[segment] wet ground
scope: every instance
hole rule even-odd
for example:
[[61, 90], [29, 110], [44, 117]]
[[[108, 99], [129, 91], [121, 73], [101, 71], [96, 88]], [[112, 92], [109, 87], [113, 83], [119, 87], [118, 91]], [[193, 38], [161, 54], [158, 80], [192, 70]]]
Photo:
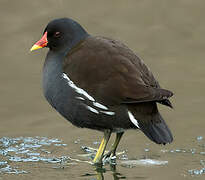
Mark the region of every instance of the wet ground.
[[[205, 89], [205, 73], [204, 69], [205, 63], [205, 38], [204, 34], [205, 30], [204, 11], [205, 4], [204, 0], [185, 0], [125, 1], [121, 0], [117, 1], [83, 1], [77, 0], [73, 1], [63, 0], [28, 1], [24, 0], [12, 1], [0, 0], [1, 31], [0, 40], [0, 81], [1, 85], [0, 92], [0, 179], [75, 179], [99, 179], [103, 177], [107, 180], [114, 179], [141, 179], [166, 180], [196, 179], [200, 180], [205, 178], [205, 123], [204, 119], [205, 115], [204, 107], [205, 103], [204, 93]], [[46, 24], [52, 19], [59, 17], [72, 17], [85, 27], [90, 34], [108, 36], [123, 41], [144, 60], [154, 73], [162, 86], [173, 91], [175, 95], [172, 99], [174, 110], [160, 106], [161, 111], [173, 133], [175, 139], [172, 144], [165, 146], [158, 146], [148, 140], [142, 133], [135, 131], [127, 131], [122, 140], [118, 150], [125, 153], [119, 155], [117, 159], [117, 165], [106, 164], [103, 169], [97, 169], [88, 163], [95, 152], [92, 148], [97, 148], [102, 135], [100, 132], [73, 127], [50, 107], [42, 96], [41, 81], [41, 74], [43, 62], [47, 51], [46, 49], [30, 54], [29, 50], [33, 43], [40, 38]]]

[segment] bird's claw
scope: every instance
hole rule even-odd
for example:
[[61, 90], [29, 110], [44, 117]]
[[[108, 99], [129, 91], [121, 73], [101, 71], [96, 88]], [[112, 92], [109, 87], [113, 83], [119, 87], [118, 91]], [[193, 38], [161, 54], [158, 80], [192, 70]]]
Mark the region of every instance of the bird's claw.
[[116, 155], [112, 150], [107, 153], [103, 155], [103, 160], [102, 158], [103, 162], [107, 162], [114, 163], [116, 162]]

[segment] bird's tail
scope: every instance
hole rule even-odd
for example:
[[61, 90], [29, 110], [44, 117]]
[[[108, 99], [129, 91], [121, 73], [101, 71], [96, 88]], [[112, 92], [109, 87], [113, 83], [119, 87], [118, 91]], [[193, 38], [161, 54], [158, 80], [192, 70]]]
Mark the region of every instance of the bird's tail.
[[145, 124], [141, 123], [140, 124], [140, 128], [147, 137], [151, 140], [158, 144], [164, 144], [164, 145], [173, 141], [173, 137], [171, 132], [167, 125], [162, 117], [159, 112], [154, 116], [151, 118], [158, 118], [153, 120], [146, 123]]

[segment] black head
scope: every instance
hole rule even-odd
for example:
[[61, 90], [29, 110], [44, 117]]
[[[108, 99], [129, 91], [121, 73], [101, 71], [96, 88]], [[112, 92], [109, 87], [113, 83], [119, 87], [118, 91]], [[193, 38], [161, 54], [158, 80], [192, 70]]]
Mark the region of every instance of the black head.
[[56, 19], [50, 22], [49, 23], [45, 29], [44, 31], [44, 35], [46, 31], [47, 33], [47, 42], [48, 40], [47, 47], [51, 48], [49, 49], [55, 51], [58, 50], [62, 50], [71, 48], [75, 45], [80, 41], [84, 39], [88, 36], [88, 34], [82, 27], [82, 26], [75, 21], [71, 19], [67, 18], [59, 18], [61, 19]]
[[43, 36], [39, 41], [35, 43], [31, 49], [31, 51], [36, 50], [40, 48], [47, 47], [51, 50], [54, 51], [67, 51], [70, 49], [82, 40], [83, 40], [88, 36], [89, 36], [87, 32], [82, 28], [82, 26], [75, 21], [71, 19], [67, 18], [59, 18], [61, 19], [56, 19], [50, 22], [49, 23], [45, 29], [44, 32]]

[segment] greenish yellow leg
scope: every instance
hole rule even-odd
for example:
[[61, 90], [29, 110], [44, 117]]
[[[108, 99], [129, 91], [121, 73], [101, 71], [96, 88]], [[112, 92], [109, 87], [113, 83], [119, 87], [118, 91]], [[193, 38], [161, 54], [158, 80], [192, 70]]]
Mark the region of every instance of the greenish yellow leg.
[[114, 144], [112, 144], [111, 150], [104, 156], [105, 158], [108, 157], [112, 157], [116, 155], [116, 150], [118, 146], [123, 134], [125, 133], [123, 132], [119, 132], [121, 133], [116, 133], [116, 136]]
[[121, 139], [123, 134], [125, 133], [123, 132], [119, 133], [118, 134], [117, 132], [115, 141], [111, 148], [112, 154], [115, 155], [116, 153], [117, 148]]
[[109, 130], [105, 130], [104, 132], [104, 136], [102, 140], [99, 148], [93, 161], [93, 163], [98, 164], [98, 163], [102, 163], [102, 161], [103, 155], [105, 150], [111, 134], [111, 131]]

